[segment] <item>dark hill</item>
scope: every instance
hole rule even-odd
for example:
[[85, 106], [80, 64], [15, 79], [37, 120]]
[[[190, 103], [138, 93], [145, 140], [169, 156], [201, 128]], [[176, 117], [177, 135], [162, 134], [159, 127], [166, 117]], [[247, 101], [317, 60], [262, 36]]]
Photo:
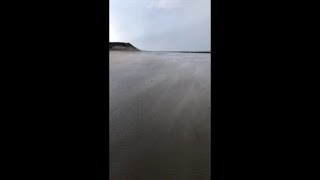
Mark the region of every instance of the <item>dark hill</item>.
[[139, 49], [138, 49], [131, 44], [130, 43], [116, 42], [109, 42], [109, 50], [122, 51], [139, 51]]

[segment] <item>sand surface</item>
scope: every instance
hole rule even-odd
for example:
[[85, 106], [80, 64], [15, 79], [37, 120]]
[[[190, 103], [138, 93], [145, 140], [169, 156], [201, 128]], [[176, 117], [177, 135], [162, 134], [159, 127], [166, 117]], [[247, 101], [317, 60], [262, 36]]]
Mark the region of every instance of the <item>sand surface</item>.
[[110, 140], [110, 180], [210, 180], [210, 124], [211, 120], [210, 93], [210, 54], [177, 53], [135, 52], [111, 51], [110, 56]]

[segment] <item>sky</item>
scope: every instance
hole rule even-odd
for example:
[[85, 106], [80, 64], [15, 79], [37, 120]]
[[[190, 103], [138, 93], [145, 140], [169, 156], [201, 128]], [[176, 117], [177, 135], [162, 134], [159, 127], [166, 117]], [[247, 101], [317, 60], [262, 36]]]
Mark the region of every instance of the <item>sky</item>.
[[109, 3], [110, 7], [109, 34], [109, 38], [110, 42], [128, 42], [141, 50], [160, 51], [210, 51], [211, 37], [211, 0], [110, 0]]

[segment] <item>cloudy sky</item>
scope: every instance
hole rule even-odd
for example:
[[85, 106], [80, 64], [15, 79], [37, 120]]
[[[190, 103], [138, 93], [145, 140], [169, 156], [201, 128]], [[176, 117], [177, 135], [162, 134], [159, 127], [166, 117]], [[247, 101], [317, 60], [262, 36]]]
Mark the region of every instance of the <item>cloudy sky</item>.
[[206, 51], [210, 50], [211, 30], [210, 18], [211, 9], [210, 0], [110, 0], [110, 27], [110, 42], [129, 42], [138, 48], [143, 50], [176, 51]]

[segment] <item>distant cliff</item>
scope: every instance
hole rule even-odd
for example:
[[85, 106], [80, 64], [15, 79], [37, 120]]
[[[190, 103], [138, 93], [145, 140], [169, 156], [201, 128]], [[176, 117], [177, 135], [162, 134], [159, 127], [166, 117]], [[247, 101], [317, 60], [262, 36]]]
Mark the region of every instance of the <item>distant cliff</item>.
[[116, 42], [109, 42], [109, 50], [120, 51], [139, 51], [139, 49], [138, 49], [131, 44], [130, 43]]

